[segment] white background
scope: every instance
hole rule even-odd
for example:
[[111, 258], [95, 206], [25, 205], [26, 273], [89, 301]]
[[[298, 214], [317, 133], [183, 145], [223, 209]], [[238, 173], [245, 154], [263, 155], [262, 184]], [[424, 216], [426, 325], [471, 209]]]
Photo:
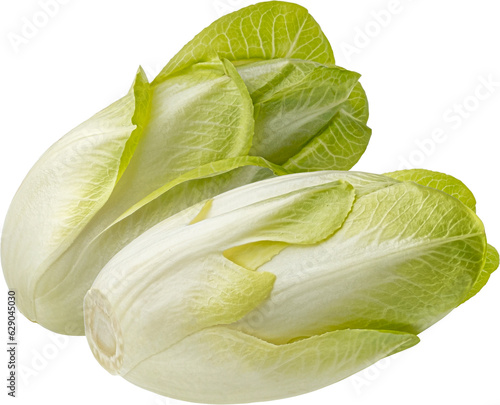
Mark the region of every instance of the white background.
[[[418, 166], [452, 174], [467, 183], [478, 200], [478, 214], [485, 223], [490, 242], [500, 248], [499, 182], [500, 54], [500, 3], [496, 0], [399, 0], [338, 0], [334, 1], [298, 0], [317, 19], [333, 45], [338, 65], [360, 72], [370, 103], [373, 134], [368, 150], [355, 169], [380, 173], [408, 166]], [[0, 10], [1, 88], [0, 101], [1, 123], [0, 170], [1, 174], [0, 221], [4, 218], [10, 201], [23, 178], [36, 160], [48, 147], [69, 130], [127, 92], [139, 63], [152, 79], [175, 53], [198, 32], [222, 14], [254, 2], [238, 0], [169, 1], [165, 0], [69, 0], [44, 21], [39, 0], [1, 2]], [[308, 403], [325, 404], [459, 404], [499, 405], [500, 349], [500, 274], [494, 274], [490, 282], [478, 296], [421, 335], [420, 344], [337, 384], [307, 395], [275, 402], [284, 405]], [[17, 404], [171, 404], [180, 402], [157, 396], [110, 375], [94, 360], [84, 338], [69, 338], [54, 334], [18, 315], [19, 362], [23, 374], [18, 386]], [[43, 25], [33, 36], [17, 46], [13, 42], [14, 35], [21, 35], [26, 19]], [[6, 307], [7, 287], [2, 280], [0, 314], [0, 341], [6, 341]], [[0, 366], [1, 386], [6, 387], [7, 360], [3, 348]], [[443, 130], [446, 140], [438, 144], [431, 138], [436, 129]], [[485, 81], [493, 81], [489, 93], [481, 84]], [[7, 396], [5, 388], [1, 388], [2, 404]]]

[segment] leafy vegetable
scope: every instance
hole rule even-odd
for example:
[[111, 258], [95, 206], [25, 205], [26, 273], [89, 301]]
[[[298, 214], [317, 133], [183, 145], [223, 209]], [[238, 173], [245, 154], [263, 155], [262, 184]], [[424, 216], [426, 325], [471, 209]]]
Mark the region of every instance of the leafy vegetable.
[[[235, 189], [193, 206], [155, 225], [133, 241], [110, 260], [99, 274], [85, 298], [85, 322], [87, 338], [95, 357], [109, 371], [154, 392], [189, 401], [219, 403], [262, 401], [297, 395], [336, 382], [384, 357], [413, 346], [418, 342], [417, 334], [429, 327], [462, 303], [480, 280], [488, 252], [483, 224], [472, 210], [458, 199], [434, 188], [404, 180], [407, 176], [431, 185], [418, 172], [394, 173], [388, 176], [352, 172], [329, 171], [289, 175], [262, 181]], [[452, 177], [431, 172], [425, 174], [441, 180], [439, 187], [462, 197], [468, 193]]]
[[330, 43], [305, 8], [273, 0], [245, 8], [222, 18], [203, 30], [174, 57], [151, 83], [140, 68], [129, 93], [61, 138], [37, 161], [17, 192], [8, 213], [2, 235], [2, 265], [9, 288], [16, 290], [19, 309], [30, 319], [63, 334], [86, 334], [94, 355], [107, 370], [151, 391], [189, 401], [223, 403], [271, 400], [304, 393], [336, 382], [383, 358], [418, 344], [418, 334], [479, 292], [499, 265], [498, 251], [487, 243], [483, 225], [475, 213], [476, 199], [461, 181], [445, 174], [418, 169], [380, 175], [340, 171], [351, 169], [366, 149], [370, 136], [368, 102], [357, 73], [336, 66]]
[[191, 205], [235, 187], [268, 177], [293, 172], [329, 169], [350, 169], [364, 151], [372, 133], [367, 126], [368, 104], [357, 74], [335, 66], [331, 48], [320, 28], [304, 8], [290, 3], [268, 2], [249, 7], [222, 18], [203, 31], [179, 52], [151, 84], [140, 69], [130, 93], [73, 130], [50, 148], [29, 173], [13, 200], [3, 230], [2, 264], [9, 287], [18, 291], [19, 309], [30, 319], [60, 333], [83, 334], [83, 297], [104, 264], [119, 250], [151, 226]]

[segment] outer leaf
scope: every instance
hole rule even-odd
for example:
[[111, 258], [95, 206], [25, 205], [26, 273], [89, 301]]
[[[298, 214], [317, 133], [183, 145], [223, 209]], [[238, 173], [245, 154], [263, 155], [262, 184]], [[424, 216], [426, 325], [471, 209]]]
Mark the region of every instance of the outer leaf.
[[478, 293], [487, 283], [491, 275], [499, 266], [499, 254], [497, 250], [492, 246], [488, 244], [487, 247], [485, 263], [483, 268], [476, 281], [466, 297], [463, 302], [467, 301]]
[[282, 166], [289, 171], [294, 172], [310, 171], [327, 169], [350, 170], [365, 151], [371, 136], [372, 130], [366, 125], [368, 118], [368, 104], [365, 93], [361, 86], [358, 82], [347, 100], [340, 105], [335, 115], [322, 132], [312, 139], [295, 156], [291, 157]]
[[457, 200], [439, 191], [409, 183], [401, 183], [358, 198], [352, 211], [340, 230], [322, 244], [306, 247], [290, 246], [257, 270], [276, 274], [277, 280], [270, 299], [234, 325], [238, 329], [274, 343], [286, 343], [291, 339], [323, 333], [331, 330], [350, 328], [396, 330], [417, 334], [439, 320], [462, 302], [475, 281], [481, 269], [486, 244], [483, 225], [474, 213]]
[[116, 187], [108, 205], [104, 209], [113, 220], [131, 206], [158, 188], [187, 172], [210, 162], [248, 154], [251, 145], [254, 123], [252, 118], [253, 112], [253, 105], [243, 82], [232, 65], [226, 61], [218, 61], [192, 66], [179, 75], [171, 78], [153, 87], [151, 109], [148, 122], [143, 136], [125, 173]]
[[[334, 67], [329, 67], [308, 61], [277, 59], [278, 60], [254, 63], [243, 66], [237, 69], [250, 92], [255, 108], [255, 132], [251, 154], [263, 157], [277, 164], [282, 164], [301, 151], [307, 143], [324, 132], [332, 123], [333, 119], [351, 95], [359, 77], [357, 73]], [[315, 167], [315, 169], [338, 168], [331, 164], [324, 167]], [[344, 144], [352, 154], [354, 147]], [[341, 148], [330, 151], [333, 155]]]
[[384, 174], [401, 181], [412, 181], [418, 184], [440, 190], [456, 198], [475, 212], [476, 206], [476, 201], [474, 196], [464, 183], [452, 176], [443, 173], [422, 169], [413, 169], [409, 170], [403, 170]]
[[238, 64], [248, 63], [252, 61], [281, 58], [291, 58], [309, 60], [329, 65], [335, 64], [331, 46], [318, 25], [305, 8], [295, 4], [277, 1], [264, 2], [238, 10], [219, 19], [201, 32], [191, 41], [171, 60], [153, 82], [157, 83], [195, 63], [210, 61], [218, 57], [225, 58]]
[[[394, 172], [387, 174], [389, 176], [399, 180], [404, 180], [413, 181], [419, 184], [440, 190], [456, 198], [468, 207], [475, 212], [476, 208], [476, 201], [474, 196], [470, 190], [459, 180], [449, 175], [422, 169], [415, 169], [411, 170], [405, 170]], [[476, 295], [487, 283], [491, 274], [497, 269], [499, 264], [498, 253], [493, 246], [487, 244], [487, 247], [484, 266], [472, 288], [463, 302], [464, 302]]]
[[336, 331], [283, 345], [274, 345], [249, 335], [221, 327], [213, 327], [191, 335], [168, 349], [145, 360], [124, 376], [128, 380], [137, 385], [160, 394], [187, 401], [210, 403], [241, 403], [272, 400], [302, 394], [332, 384], [356, 372], [397, 351], [408, 348], [418, 343], [419, 339], [413, 335], [382, 331], [368, 330], [348, 330]]
[[133, 155], [141, 139], [149, 119], [152, 94], [151, 87], [144, 72], [141, 67], [138, 73], [138, 77], [134, 84], [134, 92], [136, 105], [132, 119], [132, 123], [137, 126], [127, 141], [121, 157], [120, 165], [118, 175], [116, 181], [120, 179], [123, 173], [128, 166]]
[[141, 121], [146, 114], [149, 104], [149, 84], [141, 68], [129, 93], [70, 132], [48, 150], [30, 171], [13, 199], [6, 219], [2, 237], [2, 265], [9, 288], [17, 291], [19, 309], [30, 319], [36, 319], [33, 297], [38, 279], [45, 269], [46, 263], [66, 249], [107, 201], [124, 167], [128, 164], [130, 151], [142, 134], [143, 125]]

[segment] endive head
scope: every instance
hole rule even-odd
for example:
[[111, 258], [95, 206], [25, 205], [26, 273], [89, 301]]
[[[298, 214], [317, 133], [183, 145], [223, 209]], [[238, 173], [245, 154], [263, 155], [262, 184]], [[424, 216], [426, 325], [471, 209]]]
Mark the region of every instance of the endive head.
[[484, 285], [481, 273], [491, 273], [498, 265], [493, 248], [486, 244], [483, 224], [465, 203], [468, 190], [453, 178], [430, 172], [423, 174], [439, 179], [440, 188], [447, 180], [451, 195], [428, 186], [433, 183], [414, 171], [412, 182], [404, 181], [410, 172], [382, 176], [351, 172], [320, 172], [280, 177], [239, 188], [192, 207], [150, 229], [118, 253], [102, 270], [85, 299], [86, 334], [93, 353], [104, 367], [138, 385], [161, 394], [195, 402], [227, 403], [269, 400], [300, 394], [335, 382], [385, 357], [418, 343], [416, 335], [443, 317]]
[[159, 83], [183, 70], [194, 63], [204, 62], [219, 58], [227, 59], [236, 67], [251, 95], [255, 108], [254, 114], [256, 125], [250, 154], [264, 157], [273, 163], [283, 165], [289, 172], [298, 172], [329, 169], [348, 170], [356, 163], [364, 152], [371, 136], [371, 129], [366, 125], [368, 118], [368, 104], [365, 93], [358, 81], [360, 75], [336, 66], [333, 52], [329, 42], [319, 25], [304, 7], [289, 2], [269, 1], [250, 6], [224, 16], [196, 35], [165, 67], [152, 83]]
[[[102, 267], [118, 250], [157, 222], [187, 207], [184, 201], [195, 203], [225, 191], [232, 185], [241, 185], [261, 178], [235, 172], [231, 178], [219, 178], [220, 166], [211, 173], [203, 172], [203, 185], [194, 192], [176, 190], [165, 194], [156, 190], [173, 189], [186, 174], [222, 161], [250, 155], [270, 159], [274, 174], [325, 169], [348, 169], [357, 161], [366, 148], [371, 132], [367, 126], [368, 108], [365, 94], [358, 81], [360, 75], [335, 66], [331, 48], [319, 26], [304, 8], [290, 3], [268, 2], [246, 8], [222, 18], [204, 30], [180, 52], [150, 85], [141, 69], [128, 94], [70, 132], [47, 151], [31, 170], [13, 199], [3, 230], [2, 266], [9, 288], [18, 291], [19, 308], [28, 318], [60, 333], [83, 334], [82, 298]], [[155, 193], [163, 195], [161, 203], [151, 204], [125, 226], [121, 221], [130, 210]], [[244, 22], [259, 20], [259, 25], [249, 30], [238, 29]]]

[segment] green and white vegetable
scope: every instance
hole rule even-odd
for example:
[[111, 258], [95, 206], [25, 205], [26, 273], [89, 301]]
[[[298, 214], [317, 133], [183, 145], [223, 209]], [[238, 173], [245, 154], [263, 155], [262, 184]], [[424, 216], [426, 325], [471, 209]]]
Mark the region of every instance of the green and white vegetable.
[[418, 343], [418, 334], [439, 320], [481, 288], [489, 275], [498, 265], [498, 253], [487, 243], [483, 225], [474, 212], [474, 197], [463, 184], [450, 176], [422, 170], [379, 175], [330, 171], [284, 176], [241, 187], [195, 205], [153, 226], [118, 253], [103, 269], [85, 297], [85, 324], [88, 341], [96, 358], [107, 370], [151, 391], [183, 400], [208, 403], [241, 403], [276, 399], [304, 393], [338, 381], [381, 359]]
[[305, 393], [338, 381], [384, 358], [418, 344], [419, 334], [479, 292], [499, 265], [499, 253], [487, 242], [484, 225], [475, 213], [475, 197], [462, 182], [445, 174], [418, 169], [380, 175], [348, 171], [366, 150], [372, 132], [367, 125], [369, 105], [358, 74], [337, 66], [328, 40], [307, 10], [290, 2], [262, 2], [218, 19], [182, 48], [151, 83], [140, 67], [129, 93], [74, 129], [47, 150], [24, 179], [11, 204], [2, 233], [1, 263], [9, 288], [16, 291], [18, 309], [31, 320], [61, 334], [86, 335], [93, 354], [104, 368], [146, 389], [178, 399], [206, 403], [242, 403], [277, 399]]
[[179, 52], [151, 84], [141, 68], [129, 93], [67, 134], [47, 151], [30, 171], [14, 198], [5, 221], [2, 239], [2, 265], [8, 287], [17, 291], [19, 309], [31, 320], [59, 333], [83, 335], [83, 297], [101, 269], [116, 252], [154, 224], [198, 202], [239, 186], [278, 174], [329, 169], [350, 169], [366, 149], [372, 131], [367, 126], [368, 104], [357, 74], [336, 66], [330, 45], [318, 25], [304, 8], [290, 3], [268, 2], [246, 8], [222, 18], [204, 30]]

